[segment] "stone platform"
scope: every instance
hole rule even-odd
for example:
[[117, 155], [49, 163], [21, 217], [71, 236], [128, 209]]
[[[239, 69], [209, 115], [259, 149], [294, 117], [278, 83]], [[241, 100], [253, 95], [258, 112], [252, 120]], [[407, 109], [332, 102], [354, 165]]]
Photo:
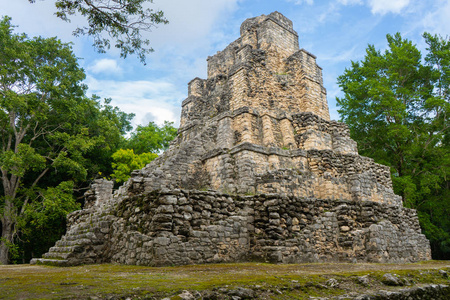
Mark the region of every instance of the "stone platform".
[[[132, 196], [122, 200], [114, 210], [102, 216], [91, 209], [74, 212], [69, 217], [68, 232], [43, 258], [56, 260], [48, 263], [64, 265], [111, 262], [115, 263], [160, 266], [169, 265], [244, 261], [259, 261], [281, 263], [319, 262], [411, 262], [429, 259], [429, 243], [421, 233], [415, 211], [398, 206], [378, 203], [370, 201], [324, 200], [313, 198], [281, 197], [277, 194], [265, 194], [242, 196], [225, 194], [212, 191], [184, 190], [166, 190]], [[97, 188], [108, 181], [96, 183]]]

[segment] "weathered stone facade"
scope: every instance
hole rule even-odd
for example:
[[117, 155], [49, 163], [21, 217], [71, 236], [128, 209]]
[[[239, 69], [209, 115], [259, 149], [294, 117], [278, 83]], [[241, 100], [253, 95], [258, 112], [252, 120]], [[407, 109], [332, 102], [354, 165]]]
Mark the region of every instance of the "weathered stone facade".
[[389, 168], [375, 163], [372, 159], [358, 156], [356, 143], [351, 139], [347, 125], [330, 120], [321, 68], [316, 64], [315, 56], [298, 47], [298, 37], [290, 21], [278, 12], [246, 20], [241, 27], [241, 37], [217, 54], [208, 58], [208, 79], [195, 78], [188, 85], [188, 99], [183, 100], [179, 134], [165, 153], [141, 170], [134, 171], [131, 179], [112, 195], [111, 183], [99, 180], [87, 195], [87, 204], [84, 210], [69, 214], [67, 234], [47, 253], [42, 261], [66, 264], [113, 262], [130, 264], [159, 265], [260, 260], [285, 263], [331, 261], [407, 262], [430, 259], [430, 245], [421, 233], [415, 211], [402, 207], [401, 198], [393, 193]]

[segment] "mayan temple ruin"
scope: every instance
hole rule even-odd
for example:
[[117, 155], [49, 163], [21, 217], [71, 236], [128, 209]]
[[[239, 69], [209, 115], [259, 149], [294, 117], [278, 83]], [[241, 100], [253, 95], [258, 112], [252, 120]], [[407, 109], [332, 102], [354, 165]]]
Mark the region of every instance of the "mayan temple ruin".
[[323, 262], [412, 262], [432, 259], [429, 242], [421, 232], [415, 210], [404, 208], [400, 197], [394, 194], [388, 167], [375, 163], [372, 159], [358, 155], [356, 143], [350, 138], [348, 128], [345, 124], [330, 120], [322, 73], [314, 55], [299, 47], [298, 36], [291, 21], [278, 12], [245, 20], [240, 29], [240, 37], [223, 50], [208, 58], [208, 79], [194, 78], [188, 85], [188, 97], [183, 102], [178, 135], [166, 152], [142, 169], [134, 171], [131, 178], [117, 190], [113, 191], [113, 182], [97, 180], [88, 192], [84, 209], [68, 215], [67, 233], [42, 257], [31, 262], [65, 265], [97, 263], [117, 263], [155, 266], [246, 261], [264, 261], [278, 263]]

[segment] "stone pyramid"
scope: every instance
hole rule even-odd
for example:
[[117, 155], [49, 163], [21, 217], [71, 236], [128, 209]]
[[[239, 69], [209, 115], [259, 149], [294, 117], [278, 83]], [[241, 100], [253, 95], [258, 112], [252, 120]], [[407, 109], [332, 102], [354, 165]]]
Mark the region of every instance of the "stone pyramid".
[[178, 135], [165, 153], [141, 170], [134, 171], [129, 181], [113, 193], [112, 182], [98, 180], [87, 194], [85, 209], [69, 214], [67, 233], [43, 258], [31, 261], [63, 265], [107, 262], [144, 265], [170, 265], [254, 260], [286, 263], [335, 261], [356, 262], [410, 262], [431, 259], [429, 241], [421, 234], [416, 211], [402, 207], [401, 198], [393, 193], [389, 168], [375, 163], [372, 159], [360, 156], [345, 124], [330, 120], [321, 68], [316, 63], [316, 57], [303, 49], [299, 49], [298, 38], [291, 21], [278, 12], [245, 20], [240, 29], [240, 37], [223, 50], [208, 58], [208, 79], [194, 78], [188, 85], [188, 97], [183, 102]]

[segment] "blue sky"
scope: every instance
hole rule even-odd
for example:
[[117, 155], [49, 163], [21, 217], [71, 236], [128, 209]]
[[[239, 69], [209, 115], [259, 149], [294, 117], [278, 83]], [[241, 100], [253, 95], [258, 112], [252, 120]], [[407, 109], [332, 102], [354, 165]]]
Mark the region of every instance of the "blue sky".
[[18, 32], [24, 32], [31, 36], [58, 37], [65, 42], [72, 42], [74, 50], [87, 74], [86, 82], [90, 94], [94, 93], [104, 98], [112, 98], [112, 104], [118, 106], [124, 111], [137, 114], [133, 124], [147, 124], [150, 120], [160, 124], [165, 120], [173, 121], [178, 125], [182, 101], [187, 97], [187, 83], [195, 77], [206, 78], [206, 58], [220, 50], [239, 37], [240, 24], [247, 18], [278, 11], [293, 21], [295, 30], [299, 33], [300, 47], [316, 55], [318, 64], [323, 68], [324, 84], [327, 90], [331, 119], [338, 119], [335, 97], [341, 94], [335, 80], [352, 61], [363, 59], [368, 44], [374, 44], [377, 49], [386, 49], [386, 34], [400, 32], [404, 38], [410, 39], [424, 52], [426, 47], [421, 36], [424, 31], [445, 36], [450, 34], [450, 0], [333, 0], [329, 1], [307, 0], [154, 0], [150, 7], [163, 10], [170, 21], [169, 25], [161, 25], [146, 34], [156, 52], [149, 55], [145, 67], [136, 57], [120, 58], [117, 50], [102, 54], [96, 53], [88, 37], [77, 38], [70, 35], [77, 25], [84, 25], [84, 19], [75, 16], [69, 24], [56, 18], [53, 0], [38, 0], [33, 5], [26, 0], [0, 0], [0, 15], [9, 15]]

